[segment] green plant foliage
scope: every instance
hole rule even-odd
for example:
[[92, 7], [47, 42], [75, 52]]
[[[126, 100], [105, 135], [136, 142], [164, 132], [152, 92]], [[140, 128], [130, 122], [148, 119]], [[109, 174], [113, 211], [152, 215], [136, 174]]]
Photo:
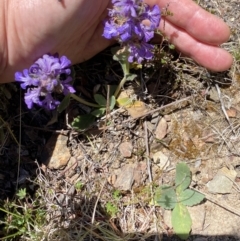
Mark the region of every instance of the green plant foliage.
[[79, 191], [83, 188], [83, 183], [80, 181], [79, 181], [74, 184], [76, 185], [74, 185], [76, 190]]
[[173, 209], [172, 214], [172, 222], [173, 228], [176, 234], [182, 239], [187, 239], [189, 235], [191, 229], [192, 221], [190, 215], [186, 206], [192, 206], [200, 203], [204, 199], [204, 195], [196, 191], [189, 189], [188, 188], [191, 182], [191, 173], [189, 167], [184, 163], [178, 163], [176, 167], [175, 186], [161, 186], [156, 189], [154, 197], [154, 204], [159, 205], [166, 209]]
[[128, 61], [129, 52], [126, 50], [122, 49], [119, 47], [114, 47], [111, 49], [113, 56], [113, 58], [114, 60], [119, 62], [122, 68], [124, 75], [125, 76], [129, 74], [130, 65]]
[[114, 95], [113, 94], [110, 98], [110, 101], [109, 106], [110, 110], [114, 110], [113, 109], [116, 103], [116, 99]]
[[189, 212], [186, 206], [181, 203], [177, 203], [174, 209], [173, 209], [171, 217], [173, 228], [175, 232], [181, 239], [185, 240], [188, 238], [190, 230], [191, 230], [192, 222]]
[[193, 206], [199, 204], [205, 197], [204, 195], [196, 191], [188, 189], [185, 190], [181, 193], [180, 194], [178, 198], [181, 203], [187, 206]]
[[133, 103], [132, 99], [128, 97], [123, 97], [125, 98], [118, 98], [117, 101], [117, 105], [119, 106], [123, 106], [124, 107], [132, 104]]
[[95, 94], [94, 96], [94, 100], [101, 106], [106, 107], [107, 103], [107, 101], [104, 96], [99, 94]]
[[107, 212], [111, 217], [115, 217], [118, 212], [118, 210], [117, 206], [110, 202], [107, 202], [106, 206], [106, 210]]
[[57, 109], [59, 113], [60, 113], [66, 109], [69, 105], [70, 101], [70, 97], [71, 97], [69, 93], [68, 96], [67, 94], [61, 102]]
[[126, 80], [131, 81], [132, 81], [138, 76], [135, 74], [130, 74], [132, 73], [126, 75]]
[[191, 182], [191, 173], [189, 168], [186, 163], [185, 163], [181, 162], [183, 163], [178, 163], [176, 167], [176, 176], [175, 178], [176, 192], [179, 194], [187, 188], [188, 188]]
[[[46, 220], [46, 211], [42, 207], [37, 196], [33, 201], [30, 196], [26, 193], [26, 189], [20, 189], [17, 194], [16, 198], [12, 201], [7, 200], [1, 208], [0, 206], [0, 211], [4, 212], [5, 216], [0, 219], [0, 223], [2, 228], [1, 236], [0, 240], [20, 240], [19, 237], [23, 238], [22, 240], [42, 240], [43, 232], [39, 228], [45, 224]], [[39, 239], [36, 238], [38, 235]]]
[[95, 116], [94, 116], [91, 114], [87, 114], [83, 115], [80, 115], [75, 118], [74, 119], [72, 123], [71, 124], [72, 127], [78, 130], [83, 130], [89, 127], [95, 120]]
[[[101, 95], [98, 94], [94, 95], [95, 101], [100, 105], [104, 107], [102, 107], [94, 110], [90, 113], [96, 117], [100, 117], [104, 115], [106, 111], [107, 105], [107, 100]], [[111, 111], [114, 107], [116, 103], [116, 101], [115, 96], [111, 96], [109, 102], [109, 108]]]
[[27, 193], [26, 192], [26, 188], [22, 189], [20, 189], [16, 195], [20, 198], [18, 199], [24, 199], [25, 198]]
[[113, 193], [113, 197], [115, 200], [119, 200], [122, 196], [120, 190], [115, 190]]
[[161, 206], [162, 207], [166, 209], [173, 209], [175, 206], [177, 202], [177, 198], [176, 193], [173, 187], [169, 186], [161, 186], [156, 189], [155, 196], [154, 200], [156, 204]]
[[100, 109], [96, 109], [90, 113], [92, 114], [92, 115], [96, 117], [100, 117], [104, 115], [106, 111], [106, 108], [98, 108]]
[[169, 48], [171, 49], [175, 49], [175, 45], [171, 44], [169, 44]]

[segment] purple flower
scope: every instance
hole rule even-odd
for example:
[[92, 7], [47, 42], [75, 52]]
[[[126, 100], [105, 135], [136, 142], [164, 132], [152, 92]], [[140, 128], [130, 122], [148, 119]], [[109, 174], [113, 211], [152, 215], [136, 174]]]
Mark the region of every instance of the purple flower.
[[153, 58], [153, 52], [152, 54], [153, 47], [154, 46], [145, 42], [142, 42], [142, 43], [138, 45], [135, 43], [129, 43], [129, 46], [127, 46], [129, 53], [128, 61], [131, 63], [131, 62], [138, 61], [136, 62], [140, 63], [145, 59], [149, 60]]
[[[108, 39], [116, 39], [121, 45], [124, 48], [129, 47], [129, 61], [136, 61], [140, 63], [145, 59], [151, 59], [154, 55], [150, 52], [153, 50], [153, 46], [146, 43], [153, 38], [155, 29], [159, 26], [161, 15], [160, 8], [156, 5], [151, 7], [144, 3], [143, 0], [112, 0], [113, 9], [109, 10], [109, 20], [105, 20], [104, 25], [104, 29], [103, 36]], [[144, 20], [147, 20], [148, 24], [145, 24]]]
[[47, 54], [40, 58], [28, 69], [24, 69], [22, 74], [21, 72], [15, 72], [15, 80], [21, 83], [21, 88], [27, 89], [24, 98], [28, 108], [31, 109], [35, 104], [49, 110], [55, 109], [60, 103], [59, 101], [54, 98], [57, 94], [63, 94], [65, 95], [76, 92], [70, 83], [72, 81], [71, 72], [70, 68], [71, 64], [70, 60], [65, 56], [60, 57], [59, 59], [58, 55], [47, 55]]
[[151, 23], [151, 27], [153, 30], [157, 28], [159, 26], [161, 17], [160, 12], [159, 6], [155, 5], [154, 5], [152, 9], [148, 6], [147, 5], [146, 12], [143, 14], [146, 19], [148, 19]]
[[122, 15], [129, 15], [133, 17], [137, 17], [137, 8], [139, 7], [135, 0], [113, 0], [112, 2], [116, 8], [120, 8], [122, 13], [124, 14]]

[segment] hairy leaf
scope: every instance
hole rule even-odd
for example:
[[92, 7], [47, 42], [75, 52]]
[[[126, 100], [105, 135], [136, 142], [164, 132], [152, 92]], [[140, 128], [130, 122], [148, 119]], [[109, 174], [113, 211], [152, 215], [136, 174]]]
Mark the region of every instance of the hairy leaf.
[[183, 191], [190, 185], [191, 181], [191, 173], [189, 168], [186, 163], [178, 163], [176, 167], [176, 175], [175, 179], [176, 191], [178, 195]]
[[117, 101], [118, 106], [123, 107], [121, 106], [126, 107], [127, 107], [133, 103], [131, 99], [129, 97], [125, 97], [123, 98], [118, 98]]
[[101, 106], [106, 107], [107, 101], [104, 96], [103, 96], [99, 94], [95, 94], [94, 97], [94, 98], [98, 105], [99, 104]]
[[109, 104], [110, 110], [114, 110], [113, 109], [116, 103], [116, 99], [114, 95], [113, 94], [110, 98], [110, 106]]
[[135, 74], [130, 74], [132, 73], [126, 75], [126, 80], [131, 81], [132, 81], [138, 76]]
[[98, 109], [97, 109], [91, 112], [92, 115], [96, 117], [100, 117], [104, 115], [106, 111], [106, 108], [100, 108]]
[[166, 209], [173, 209], [175, 206], [177, 201], [177, 197], [175, 192], [173, 188], [174, 187], [168, 186], [162, 186], [158, 188], [157, 188], [154, 196], [154, 200], [156, 205], [160, 205], [162, 207]]
[[95, 116], [94, 116], [91, 114], [84, 114], [86, 115], [81, 115], [76, 117], [71, 124], [73, 128], [80, 130], [83, 130], [90, 126], [95, 120]]
[[171, 219], [173, 228], [175, 232], [181, 239], [185, 240], [188, 238], [190, 230], [191, 230], [192, 222], [189, 212], [186, 206], [185, 206], [181, 203], [177, 203], [175, 207], [172, 212]]
[[180, 193], [180, 194], [178, 198], [179, 202], [180, 202], [185, 205], [189, 206], [193, 206], [199, 204], [205, 197], [204, 195], [196, 191], [188, 189], [187, 189]]

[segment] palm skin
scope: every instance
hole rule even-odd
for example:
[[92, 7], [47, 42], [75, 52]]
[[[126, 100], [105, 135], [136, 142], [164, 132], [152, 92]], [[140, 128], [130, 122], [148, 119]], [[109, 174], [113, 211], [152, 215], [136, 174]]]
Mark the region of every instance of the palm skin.
[[[0, 6], [0, 82], [9, 82], [14, 81], [14, 73], [28, 67], [38, 58], [47, 53], [58, 53], [61, 55], [65, 55], [75, 64], [88, 59], [107, 47], [113, 43], [102, 37], [103, 26], [102, 22], [107, 14], [107, 8], [111, 5], [109, 0], [16, 0], [1, 0]], [[190, 0], [179, 0], [174, 2], [167, 0], [145, 0], [151, 5], [158, 4], [162, 10], [166, 5], [173, 15], [166, 17], [165, 21], [161, 21], [160, 29], [180, 51], [192, 58], [200, 64], [214, 71], [222, 71], [228, 69], [232, 63], [232, 58], [230, 54], [217, 46], [229, 39], [230, 32], [228, 28], [221, 20], [205, 11]]]

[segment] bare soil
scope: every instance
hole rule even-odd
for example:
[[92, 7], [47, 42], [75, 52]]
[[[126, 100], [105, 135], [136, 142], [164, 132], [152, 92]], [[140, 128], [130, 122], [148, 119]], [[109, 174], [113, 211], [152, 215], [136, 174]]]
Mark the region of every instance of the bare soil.
[[[192, 171], [192, 187], [206, 195], [205, 201], [197, 206], [189, 208], [193, 221], [193, 226], [189, 240], [201, 241], [230, 240], [240, 240], [240, 119], [240, 45], [240, 4], [238, 0], [231, 0], [197, 1], [202, 7], [224, 19], [231, 28], [232, 34], [230, 39], [223, 47], [232, 53], [235, 59], [232, 69], [223, 73], [211, 73], [168, 47], [168, 43], [164, 41], [159, 47], [161, 51], [153, 62], [145, 64], [142, 69], [134, 70], [138, 77], [132, 82], [128, 82], [122, 92], [131, 98], [140, 101], [133, 109], [125, 108], [116, 108], [84, 131], [73, 130], [69, 125], [75, 116], [88, 112], [89, 108], [73, 101], [65, 112], [58, 116], [58, 120], [54, 119], [54, 114], [37, 109], [30, 111], [25, 108], [24, 103], [18, 104], [22, 94], [13, 84], [5, 86], [13, 94], [10, 100], [6, 97], [1, 112], [2, 133], [5, 138], [1, 139], [0, 184], [1, 203], [14, 196], [16, 188], [26, 188], [33, 198], [36, 193], [40, 194], [47, 213], [47, 224], [41, 227], [44, 232], [40, 240], [74, 240], [178, 240], [173, 233], [170, 218], [170, 212], [151, 204], [153, 187], [164, 184], [174, 185], [176, 163], [185, 161]], [[75, 87], [82, 97], [93, 101], [93, 93], [99, 93], [107, 97], [107, 85], [117, 85], [122, 75], [120, 66], [111, 59], [110, 51], [106, 50], [91, 60], [75, 67], [76, 76]], [[232, 187], [227, 193], [211, 193], [207, 185], [223, 167], [236, 172]], [[163, 52], [165, 63], [159, 63]], [[20, 163], [18, 154], [19, 146], [21, 146]], [[19, 240], [27, 240], [25, 236]], [[159, 154], [159, 159], [153, 159]], [[162, 160], [166, 161], [163, 166]]]

